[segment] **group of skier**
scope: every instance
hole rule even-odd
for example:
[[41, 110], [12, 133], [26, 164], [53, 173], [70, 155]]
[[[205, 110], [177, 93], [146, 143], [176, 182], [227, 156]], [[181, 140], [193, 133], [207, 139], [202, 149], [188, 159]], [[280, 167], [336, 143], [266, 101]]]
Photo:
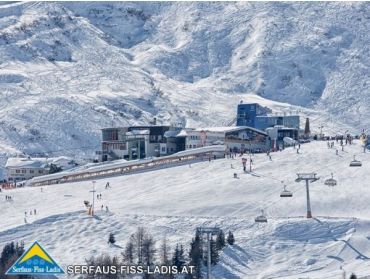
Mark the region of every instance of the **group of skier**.
[[334, 141], [331, 142], [327, 141], [327, 147], [329, 148], [333, 148], [334, 146]]

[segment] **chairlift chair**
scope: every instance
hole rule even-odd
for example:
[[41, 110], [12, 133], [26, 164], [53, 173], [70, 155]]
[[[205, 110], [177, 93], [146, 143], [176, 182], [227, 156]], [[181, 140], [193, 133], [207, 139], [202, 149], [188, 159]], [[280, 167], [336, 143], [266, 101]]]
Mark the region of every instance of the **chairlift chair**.
[[291, 191], [287, 190], [286, 191], [286, 186], [284, 184], [284, 190], [280, 193], [280, 197], [292, 197], [293, 195], [293, 193]]
[[333, 173], [331, 173], [331, 177], [332, 178], [325, 180], [324, 184], [329, 186], [333, 186], [337, 185], [337, 180], [333, 179]]
[[362, 162], [357, 160], [356, 159], [354, 155], [354, 160], [351, 161], [349, 166], [352, 167], [360, 167], [362, 166]]
[[255, 222], [258, 223], [267, 223], [267, 219], [265, 215], [264, 216], [264, 212], [265, 211], [261, 210], [261, 215], [260, 215], [255, 218]]

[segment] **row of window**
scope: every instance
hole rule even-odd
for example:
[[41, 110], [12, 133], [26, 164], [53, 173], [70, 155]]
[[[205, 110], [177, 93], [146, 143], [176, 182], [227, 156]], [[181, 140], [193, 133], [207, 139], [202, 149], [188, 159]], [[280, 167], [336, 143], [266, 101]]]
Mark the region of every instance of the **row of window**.
[[193, 145], [189, 144], [191, 145], [186, 145], [186, 149], [198, 148], [197, 147], [197, 145]]
[[[26, 174], [26, 172], [27, 174], [27, 169], [23, 169], [19, 170], [21, 169], [17, 169], [14, 171], [18, 174], [23, 173], [21, 174]], [[35, 170], [31, 169], [28, 170], [30, 172], [28, 173], [34, 174], [35, 172]], [[44, 170], [38, 170], [39, 175], [40, 174], [43, 174], [44, 172]]]
[[126, 145], [121, 143], [113, 144], [103, 143], [102, 148], [103, 151], [114, 150], [124, 150], [126, 149]]

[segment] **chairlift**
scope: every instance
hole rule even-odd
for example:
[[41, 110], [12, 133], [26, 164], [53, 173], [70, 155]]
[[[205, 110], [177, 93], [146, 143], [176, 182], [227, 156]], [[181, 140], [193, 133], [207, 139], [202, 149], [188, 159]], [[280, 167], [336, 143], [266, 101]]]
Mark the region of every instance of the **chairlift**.
[[329, 186], [333, 186], [337, 185], [337, 180], [333, 179], [333, 173], [331, 173], [331, 177], [332, 178], [325, 180], [324, 184]]
[[292, 197], [293, 195], [293, 193], [291, 191], [287, 190], [286, 189], [286, 185], [284, 185], [284, 190], [280, 193], [280, 197]]
[[360, 167], [362, 166], [362, 162], [357, 160], [356, 159], [354, 155], [354, 160], [351, 161], [349, 166], [352, 167]]
[[264, 216], [264, 212], [265, 211], [261, 210], [261, 215], [260, 215], [255, 218], [255, 222], [258, 223], [267, 223], [267, 219], [265, 215]]

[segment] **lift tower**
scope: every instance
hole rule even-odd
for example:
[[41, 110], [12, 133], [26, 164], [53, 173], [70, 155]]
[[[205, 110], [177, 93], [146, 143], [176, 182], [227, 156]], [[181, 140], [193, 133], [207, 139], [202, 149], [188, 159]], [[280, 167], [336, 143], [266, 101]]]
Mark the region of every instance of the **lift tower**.
[[220, 229], [221, 228], [215, 227], [197, 227], [197, 231], [201, 233], [199, 234], [207, 234], [207, 279], [210, 279], [211, 271], [211, 238], [209, 238], [213, 235], [217, 235], [219, 233]]
[[307, 218], [312, 218], [312, 215], [310, 201], [309, 185], [310, 181], [312, 183], [320, 179], [317, 176], [316, 178], [316, 173], [299, 173], [297, 174], [298, 178], [294, 181], [298, 182], [305, 181], [306, 183], [306, 190], [307, 208]]

